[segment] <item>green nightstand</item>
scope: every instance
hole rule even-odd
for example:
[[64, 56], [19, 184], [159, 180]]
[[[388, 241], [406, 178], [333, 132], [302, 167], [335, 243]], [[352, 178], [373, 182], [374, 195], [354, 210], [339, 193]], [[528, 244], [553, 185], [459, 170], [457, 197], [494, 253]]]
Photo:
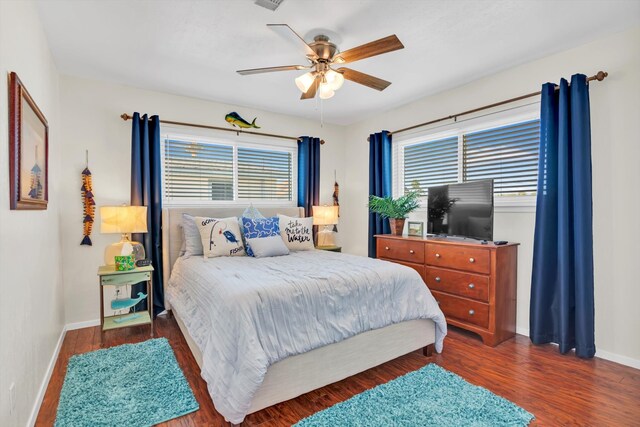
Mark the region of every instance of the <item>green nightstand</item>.
[[316, 246], [315, 248], [319, 250], [322, 250], [336, 252], [341, 252], [341, 247], [339, 246]]
[[[151, 280], [151, 274], [154, 269], [152, 266], [138, 267], [132, 270], [126, 271], [116, 271], [114, 266], [100, 266], [98, 270], [100, 289], [100, 318], [102, 331], [126, 327], [150, 324], [150, 333], [153, 337], [153, 292]], [[141, 282], [146, 282], [147, 304], [147, 310], [142, 312], [137, 312], [140, 316], [131, 320], [122, 321], [121, 319], [132, 314], [130, 313], [104, 317], [104, 286], [115, 286], [117, 287], [136, 284]]]

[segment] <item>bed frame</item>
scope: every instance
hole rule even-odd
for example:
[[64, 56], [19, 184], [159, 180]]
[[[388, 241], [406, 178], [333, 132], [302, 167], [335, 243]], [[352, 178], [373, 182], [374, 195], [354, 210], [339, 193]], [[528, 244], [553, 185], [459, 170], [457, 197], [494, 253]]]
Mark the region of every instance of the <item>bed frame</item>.
[[[403, 322], [375, 330], [368, 331], [339, 342], [315, 349], [303, 354], [289, 357], [270, 366], [262, 384], [254, 396], [249, 414], [348, 377], [423, 347], [425, 356], [430, 356], [435, 340], [435, 325], [433, 321], [421, 319]], [[167, 286], [173, 265], [178, 257], [182, 242], [182, 237], [180, 227], [183, 212], [196, 216], [206, 216], [222, 218], [241, 215], [244, 208], [171, 207], [162, 209], [162, 223], [164, 288]], [[202, 368], [202, 354], [187, 330], [178, 312], [171, 310], [198, 364]], [[279, 213], [295, 217], [304, 216], [303, 208], [283, 207], [260, 207], [260, 211], [266, 216], [272, 216]], [[172, 309], [165, 303], [167, 310]]]

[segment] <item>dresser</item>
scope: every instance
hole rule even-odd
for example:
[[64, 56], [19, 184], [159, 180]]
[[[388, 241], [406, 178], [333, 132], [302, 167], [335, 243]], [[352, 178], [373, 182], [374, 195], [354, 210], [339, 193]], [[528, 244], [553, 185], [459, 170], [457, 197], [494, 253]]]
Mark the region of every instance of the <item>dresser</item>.
[[437, 301], [445, 316], [448, 324], [465, 329], [478, 334], [486, 345], [494, 346], [514, 336], [516, 319], [517, 243], [510, 243], [498, 246], [490, 242], [484, 245], [479, 242], [462, 241], [444, 238], [424, 238], [388, 235], [376, 235], [376, 252], [378, 258], [404, 265], [414, 269], [419, 273]]

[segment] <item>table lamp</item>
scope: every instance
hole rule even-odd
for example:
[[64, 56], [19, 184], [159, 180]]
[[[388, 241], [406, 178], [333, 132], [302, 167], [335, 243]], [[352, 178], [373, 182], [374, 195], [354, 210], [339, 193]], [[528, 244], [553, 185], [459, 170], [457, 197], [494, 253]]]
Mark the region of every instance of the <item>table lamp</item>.
[[335, 234], [332, 229], [332, 226], [338, 223], [338, 206], [313, 206], [313, 225], [324, 226], [324, 228], [317, 233], [317, 247], [335, 247]]
[[136, 261], [145, 258], [145, 251], [143, 245], [138, 242], [132, 242], [130, 239], [130, 233], [147, 233], [147, 207], [143, 206], [123, 206], [100, 206], [101, 224], [100, 233], [121, 234], [121, 240], [105, 248], [104, 260], [106, 265], [115, 265], [115, 256], [133, 254]]

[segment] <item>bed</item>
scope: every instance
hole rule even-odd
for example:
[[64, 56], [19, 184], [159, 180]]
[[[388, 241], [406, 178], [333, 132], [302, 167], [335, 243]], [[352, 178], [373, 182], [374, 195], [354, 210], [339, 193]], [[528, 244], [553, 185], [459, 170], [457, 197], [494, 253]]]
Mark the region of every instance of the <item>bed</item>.
[[[163, 209], [163, 259], [166, 305], [172, 312], [200, 368], [217, 410], [231, 423], [239, 424], [246, 415], [340, 380], [421, 348], [434, 346], [440, 352], [446, 329], [444, 316], [418, 274], [409, 268], [379, 260], [324, 251], [295, 252], [288, 256], [258, 259], [243, 257], [204, 258], [200, 257], [180, 258], [182, 214], [217, 217], [239, 216], [243, 208], [176, 208]], [[300, 208], [259, 208], [265, 216], [281, 213], [290, 216], [302, 216]], [[387, 309], [392, 300], [393, 309]]]

